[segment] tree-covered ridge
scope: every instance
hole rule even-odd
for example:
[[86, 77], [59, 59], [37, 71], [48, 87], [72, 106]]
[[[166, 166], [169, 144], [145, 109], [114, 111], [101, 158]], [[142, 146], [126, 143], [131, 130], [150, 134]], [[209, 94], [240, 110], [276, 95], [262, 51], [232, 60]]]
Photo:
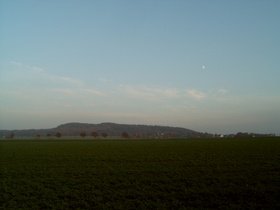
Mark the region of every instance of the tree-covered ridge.
[[135, 138], [164, 138], [185, 137], [189, 137], [189, 138], [202, 136], [204, 134], [188, 129], [179, 127], [175, 127], [152, 125], [136, 125], [128, 124], [106, 123], [95, 124], [81, 123], [66, 123], [50, 129], [40, 129], [18, 130], [0, 130], [0, 136], [8, 136], [11, 132], [17, 137], [26, 137], [35, 136], [39, 134], [42, 136], [55, 136], [56, 133], [59, 132], [64, 136], [80, 136], [82, 132], [87, 136], [93, 136], [92, 133], [96, 131], [101, 137], [104, 132], [109, 136], [115, 136], [124, 137], [123, 135], [124, 131], [127, 134], [126, 137]]

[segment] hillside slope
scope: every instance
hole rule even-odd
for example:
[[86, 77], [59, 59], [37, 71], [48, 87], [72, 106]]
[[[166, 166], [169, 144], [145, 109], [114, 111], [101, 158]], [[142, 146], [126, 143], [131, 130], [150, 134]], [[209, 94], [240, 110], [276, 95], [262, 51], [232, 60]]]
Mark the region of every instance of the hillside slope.
[[79, 136], [82, 131], [89, 137], [93, 131], [98, 132], [100, 137], [102, 133], [106, 133], [109, 136], [121, 136], [123, 132], [127, 132], [130, 137], [135, 138], [162, 138], [181, 137], [185, 137], [189, 138], [194, 137], [198, 137], [203, 134], [189, 129], [177, 127], [162, 126], [140, 125], [123, 124], [109, 123], [93, 124], [81, 123], [66, 123], [68, 124], [63, 124], [55, 128], [49, 129], [40, 129], [18, 130], [11, 130], [13, 131], [5, 130], [0, 130], [0, 136], [9, 136], [10, 133], [14, 133], [16, 137], [30, 137], [38, 135], [45, 136], [50, 133], [53, 137], [55, 133], [60, 132], [64, 136]]

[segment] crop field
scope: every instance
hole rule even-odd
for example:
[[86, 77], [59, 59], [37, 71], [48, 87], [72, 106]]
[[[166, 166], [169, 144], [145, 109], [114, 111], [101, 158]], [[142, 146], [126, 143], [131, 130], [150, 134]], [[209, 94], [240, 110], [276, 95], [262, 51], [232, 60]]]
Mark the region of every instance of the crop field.
[[270, 138], [210, 139], [142, 140], [6, 140], [0, 141], [1, 164], [0, 209], [156, 209], [280, 209], [280, 137]]

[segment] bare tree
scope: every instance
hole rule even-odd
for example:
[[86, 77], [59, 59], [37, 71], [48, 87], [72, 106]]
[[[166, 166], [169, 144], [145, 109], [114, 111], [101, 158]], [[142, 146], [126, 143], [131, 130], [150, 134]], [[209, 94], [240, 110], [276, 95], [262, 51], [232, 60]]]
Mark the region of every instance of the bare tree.
[[85, 132], [81, 132], [80, 135], [83, 139], [86, 135], [86, 133]]
[[97, 136], [98, 138], [98, 132], [94, 132], [96, 131], [92, 132], [92, 134], [91, 135], [96, 138]]
[[62, 134], [59, 132], [58, 132], [54, 135], [58, 138], [61, 138]]
[[123, 132], [122, 135], [122, 137], [126, 138], [130, 137], [129, 136], [127, 132]]

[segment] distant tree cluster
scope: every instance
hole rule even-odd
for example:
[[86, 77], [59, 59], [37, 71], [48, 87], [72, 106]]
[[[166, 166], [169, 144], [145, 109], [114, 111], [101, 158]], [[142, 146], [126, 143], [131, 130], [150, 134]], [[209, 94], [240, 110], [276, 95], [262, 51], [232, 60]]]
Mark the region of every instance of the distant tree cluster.
[[13, 139], [15, 135], [13, 132], [8, 133], [7, 135], [3, 135], [3, 139], [8, 138], [9, 139]]
[[15, 135], [12, 131], [8, 136], [8, 138], [14, 138]]
[[238, 138], [247, 137], [252, 137], [254, 136], [248, 133], [245, 133], [239, 132], [234, 136]]

